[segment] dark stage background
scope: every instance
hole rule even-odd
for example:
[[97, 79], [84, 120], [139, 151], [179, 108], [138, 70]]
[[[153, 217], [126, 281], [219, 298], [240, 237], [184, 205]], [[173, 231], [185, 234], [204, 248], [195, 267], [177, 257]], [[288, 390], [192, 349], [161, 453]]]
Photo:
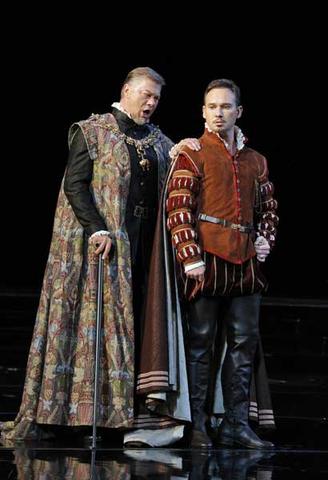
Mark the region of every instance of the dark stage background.
[[[278, 2], [244, 3], [230, 2], [200, 3], [136, 2], [132, 4], [120, 2], [8, 3], [2, 8], [1, 49], [1, 170], [0, 351], [0, 403], [1, 421], [13, 419], [19, 410], [37, 305], [50, 243], [56, 202], [68, 155], [67, 134], [71, 123], [87, 118], [90, 114], [108, 112], [113, 101], [118, 101], [122, 83], [128, 71], [138, 66], [150, 66], [163, 75], [167, 83], [152, 121], [176, 142], [185, 137], [200, 136], [204, 128], [201, 112], [204, 89], [212, 79], [224, 77], [234, 79], [241, 86], [244, 111], [239, 123], [251, 147], [266, 155], [279, 206], [280, 224], [275, 248], [263, 267], [271, 285], [261, 305], [261, 336], [277, 428], [268, 438], [276, 444], [275, 452], [269, 455], [231, 450], [218, 451], [210, 458], [177, 444], [177, 449], [149, 453], [140, 457], [122, 452], [121, 437], [111, 434], [94, 457], [97, 470], [117, 467], [136, 477], [181, 476], [193, 469], [192, 478], [200, 477], [208, 460], [211, 472], [221, 477], [260, 478], [327, 478], [328, 361], [327, 337], [328, 285], [327, 226], [326, 91], [326, 13], [315, 2], [293, 5]], [[41, 467], [58, 472], [75, 465], [81, 471], [91, 460], [84, 444], [74, 437], [65, 435], [56, 441], [17, 444], [18, 449], [0, 448], [1, 474], [16, 479], [14, 471], [39, 471]]]
[[19, 43], [4, 52], [3, 122], [2, 193], [2, 252], [1, 287], [8, 289], [40, 289], [49, 246], [58, 191], [68, 155], [67, 134], [70, 125], [95, 113], [108, 112], [112, 102], [119, 100], [120, 87], [128, 71], [138, 66], [150, 66], [163, 75], [167, 83], [159, 105], [152, 119], [175, 142], [186, 137], [198, 137], [203, 133], [202, 104], [203, 92], [209, 81], [219, 77], [232, 78], [241, 86], [244, 113], [238, 124], [249, 139], [248, 145], [266, 155], [279, 206], [280, 225], [275, 249], [263, 267], [270, 283], [268, 295], [325, 298], [328, 290], [325, 192], [326, 188], [324, 130], [319, 121], [320, 104], [324, 97], [322, 64], [308, 50], [308, 40], [302, 31], [290, 33], [286, 25], [277, 25], [273, 32], [268, 32], [264, 23], [251, 37], [246, 30], [238, 35], [238, 41], [231, 45], [231, 37], [220, 36], [220, 30], [203, 30], [197, 38], [180, 32], [168, 31], [160, 40], [153, 24], [151, 32], [134, 34], [125, 26], [125, 46], [110, 31], [89, 31], [63, 36], [60, 23], [53, 27], [46, 23], [34, 30], [27, 25]]

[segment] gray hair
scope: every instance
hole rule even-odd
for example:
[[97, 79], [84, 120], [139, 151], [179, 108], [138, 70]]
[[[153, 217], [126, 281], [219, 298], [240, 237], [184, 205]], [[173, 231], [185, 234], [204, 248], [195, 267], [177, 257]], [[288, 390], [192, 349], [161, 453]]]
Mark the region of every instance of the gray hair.
[[134, 80], [139, 79], [145, 77], [157, 83], [162, 87], [166, 85], [164, 78], [159, 74], [155, 71], [149, 67], [138, 67], [129, 72], [124, 82], [123, 81], [123, 86], [121, 92], [121, 98], [123, 93], [123, 88], [125, 84], [130, 84], [134, 82]]

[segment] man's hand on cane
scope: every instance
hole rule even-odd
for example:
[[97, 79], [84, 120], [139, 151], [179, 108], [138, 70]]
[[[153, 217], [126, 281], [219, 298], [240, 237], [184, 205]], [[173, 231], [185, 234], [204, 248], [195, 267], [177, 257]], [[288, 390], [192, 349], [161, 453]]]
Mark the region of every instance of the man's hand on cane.
[[96, 255], [101, 254], [99, 253], [104, 252], [102, 256], [103, 259], [107, 258], [111, 248], [112, 242], [111, 238], [107, 235], [100, 235], [92, 238], [92, 241], [96, 249], [95, 252]]

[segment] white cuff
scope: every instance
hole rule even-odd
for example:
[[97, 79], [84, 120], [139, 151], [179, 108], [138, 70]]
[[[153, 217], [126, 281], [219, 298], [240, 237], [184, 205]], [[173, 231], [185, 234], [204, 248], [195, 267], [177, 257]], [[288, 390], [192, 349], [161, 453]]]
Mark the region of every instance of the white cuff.
[[169, 154], [169, 156], [172, 160], [176, 158], [178, 156], [180, 149], [176, 152], [176, 150], [177, 144], [176, 144], [170, 149]]
[[198, 267], [203, 266], [205, 265], [204, 261], [197, 261], [199, 262], [192, 263], [185, 266], [184, 265], [184, 269], [185, 273], [193, 269]]
[[106, 235], [110, 237], [111, 237], [111, 236], [110, 232], [105, 230], [100, 230], [102, 231], [98, 231], [94, 233], [90, 236], [90, 240], [91, 239], [97, 236], [101, 236]]

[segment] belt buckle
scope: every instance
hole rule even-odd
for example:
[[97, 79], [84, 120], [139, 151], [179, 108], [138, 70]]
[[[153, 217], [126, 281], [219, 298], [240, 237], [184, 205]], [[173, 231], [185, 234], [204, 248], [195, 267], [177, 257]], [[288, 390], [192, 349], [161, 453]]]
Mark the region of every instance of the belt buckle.
[[134, 216], [140, 218], [142, 215], [142, 211], [144, 209], [140, 206], [135, 206], [133, 213]]
[[136, 206], [135, 206], [133, 214], [135, 217], [142, 218], [148, 218], [148, 207], [143, 207], [139, 205], [138, 205]]
[[241, 225], [239, 224], [231, 223], [230, 227], [235, 230], [238, 230]]

